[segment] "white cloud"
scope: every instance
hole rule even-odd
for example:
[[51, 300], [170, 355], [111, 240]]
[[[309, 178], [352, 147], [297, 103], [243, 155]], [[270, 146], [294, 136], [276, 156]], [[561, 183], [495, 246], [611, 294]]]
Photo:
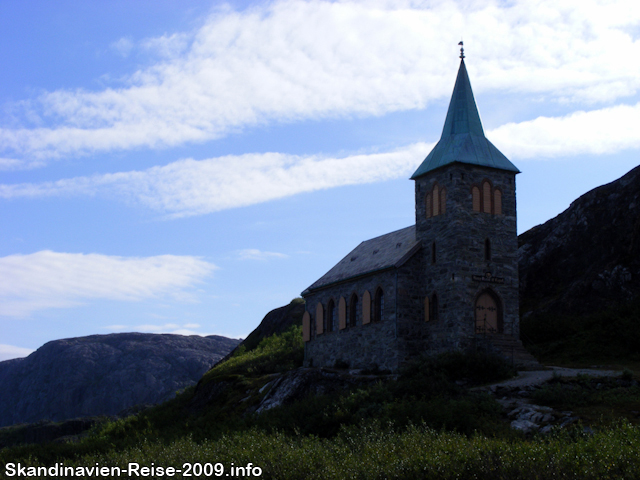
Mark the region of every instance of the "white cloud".
[[16, 254], [0, 258], [0, 316], [22, 317], [40, 309], [70, 307], [94, 299], [104, 299], [122, 301], [134, 301], [169, 296], [180, 300], [187, 294], [186, 290], [211, 273], [216, 267], [212, 264], [195, 257], [167, 255], [140, 258], [111, 256], [96, 254], [79, 254], [42, 251], [27, 255]]
[[283, 258], [288, 258], [288, 255], [280, 253], [274, 252], [262, 251], [258, 249], [244, 249], [237, 252], [238, 257], [242, 260], [266, 260], [274, 258], [285, 259]]
[[9, 359], [26, 357], [31, 354], [35, 350], [26, 348], [9, 345], [4, 344], [0, 344], [0, 361], [9, 360]]
[[640, 123], [640, 103], [633, 106], [623, 105], [592, 111], [578, 111], [566, 116], [554, 118], [546, 117], [539, 117], [534, 120], [503, 125], [487, 133], [492, 142], [506, 155], [511, 158], [544, 158], [590, 154], [614, 153], [627, 149], [640, 148], [640, 138], [637, 127]]
[[196, 335], [205, 336], [209, 334], [195, 331], [202, 327], [198, 324], [187, 324], [181, 325], [174, 323], [166, 323], [161, 325], [151, 324], [145, 324], [132, 326], [122, 325], [111, 325], [103, 328], [115, 332], [136, 332], [162, 334], [163, 333], [181, 335]]
[[[79, 89], [53, 91], [25, 104], [36, 105], [25, 113], [25, 125], [32, 114], [45, 126], [0, 128], [0, 149], [11, 153], [5, 157], [27, 159], [27, 163], [63, 156], [118, 149], [171, 146], [217, 138], [248, 126], [301, 119], [362, 115], [377, 115], [392, 111], [421, 108], [429, 102], [449, 95], [455, 64], [450, 57], [461, 33], [473, 58], [474, 89], [542, 95], [561, 101], [608, 102], [637, 92], [640, 64], [628, 59], [640, 57], [640, 44], [632, 35], [640, 23], [639, 1], [559, 0], [552, 3], [534, 0], [500, 3], [489, 0], [482, 2], [371, 2], [344, 1], [338, 2], [282, 0], [250, 8], [241, 13], [226, 8], [218, 10], [196, 31], [171, 34], [141, 42], [147, 48], [161, 53], [163, 61], [130, 75], [128, 87], [92, 92]], [[126, 51], [127, 38], [117, 42]]]
[[330, 188], [338, 186], [368, 183], [411, 175], [433, 145], [417, 143], [396, 151], [382, 153], [354, 155], [341, 158], [328, 158], [317, 156], [304, 157], [277, 153], [249, 154], [238, 156], [228, 156], [198, 161], [190, 159], [182, 160], [160, 167], [153, 167], [147, 170], [127, 172], [59, 180], [54, 182], [0, 185], [0, 197], [7, 198], [64, 195], [84, 195], [105, 194], [133, 200], [162, 213], [177, 217], [203, 214], [243, 206], [251, 205], [300, 193]]
[[[276, 153], [250, 154], [213, 158], [199, 161], [187, 159], [141, 171], [134, 171], [58, 180], [54, 182], [11, 184], [0, 184], [0, 198], [39, 197], [63, 195], [105, 195], [136, 202], [171, 217], [191, 216], [260, 203], [301, 193], [347, 185], [367, 183], [409, 176], [432, 148], [433, 144], [417, 143], [389, 152], [353, 155], [340, 158], [316, 156], [299, 156]], [[614, 153], [628, 149], [640, 149], [640, 137], [635, 126], [640, 124], [640, 103], [633, 105], [621, 105], [589, 111], [578, 111], [562, 117], [542, 117], [519, 123], [509, 123], [486, 132], [488, 138], [511, 160], [590, 154]], [[254, 258], [246, 252], [244, 258]]]

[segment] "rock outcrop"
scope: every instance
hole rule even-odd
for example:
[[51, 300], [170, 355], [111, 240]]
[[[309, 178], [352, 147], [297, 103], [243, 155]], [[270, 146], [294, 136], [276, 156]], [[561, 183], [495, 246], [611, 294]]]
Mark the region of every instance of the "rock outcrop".
[[534, 311], [550, 311], [575, 314], [590, 313], [604, 309], [615, 303], [624, 303], [640, 296], [640, 167], [636, 167], [618, 180], [594, 189], [575, 200], [566, 211], [543, 224], [535, 227], [519, 236], [519, 258], [521, 315]]
[[238, 344], [239, 340], [216, 336], [203, 337], [162, 334], [122, 333], [121, 334], [97, 335], [52, 341], [44, 345], [27, 357], [0, 362], [0, 426], [49, 420], [58, 421], [72, 418], [116, 414], [124, 409], [140, 404], [157, 404], [172, 398], [176, 392], [196, 383], [209, 368]]

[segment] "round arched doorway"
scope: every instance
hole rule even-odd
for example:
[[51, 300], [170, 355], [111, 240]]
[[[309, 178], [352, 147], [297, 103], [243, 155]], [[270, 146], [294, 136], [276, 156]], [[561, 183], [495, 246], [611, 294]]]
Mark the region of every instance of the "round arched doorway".
[[475, 322], [477, 334], [488, 334], [503, 333], [503, 330], [500, 300], [491, 290], [484, 290], [477, 298], [475, 304]]

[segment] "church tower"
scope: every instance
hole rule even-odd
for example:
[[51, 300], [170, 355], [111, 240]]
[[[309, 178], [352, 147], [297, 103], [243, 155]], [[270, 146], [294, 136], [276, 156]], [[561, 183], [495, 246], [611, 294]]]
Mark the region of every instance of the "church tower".
[[493, 345], [505, 337], [519, 338], [518, 281], [515, 178], [519, 171], [485, 136], [464, 61], [464, 51], [461, 47], [461, 62], [440, 140], [412, 176], [415, 185], [416, 239], [421, 242], [424, 255], [424, 320], [429, 326], [425, 333], [426, 347], [432, 351], [464, 350], [483, 344]]

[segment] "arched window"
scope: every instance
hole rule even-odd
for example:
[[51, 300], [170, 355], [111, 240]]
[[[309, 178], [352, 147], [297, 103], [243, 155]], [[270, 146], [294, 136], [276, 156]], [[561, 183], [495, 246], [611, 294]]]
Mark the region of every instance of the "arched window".
[[431, 263], [434, 264], [436, 263], [436, 243], [435, 240], [432, 244], [431, 253]]
[[430, 316], [431, 320], [435, 321], [438, 320], [439, 313], [438, 308], [438, 298], [436, 293], [435, 292], [432, 296], [431, 303], [431, 309]]
[[350, 299], [349, 306], [349, 326], [351, 327], [355, 327], [357, 323], [357, 312], [358, 296], [354, 293], [352, 295]]
[[473, 211], [478, 212], [482, 211], [481, 210], [481, 205], [480, 190], [477, 186], [473, 186], [472, 189], [472, 203]]
[[425, 322], [429, 322], [431, 319], [430, 304], [430, 300], [428, 296], [426, 296], [424, 300], [424, 318]]
[[384, 294], [383, 289], [379, 287], [376, 291], [374, 299], [374, 314], [373, 318], [374, 322], [380, 322], [384, 317]]
[[346, 318], [346, 301], [344, 297], [340, 297], [339, 304], [338, 303], [339, 317], [339, 329], [341, 330], [345, 329], [347, 325]]
[[491, 259], [491, 243], [488, 237], [485, 239], [484, 248], [484, 257], [485, 261], [490, 261]]
[[440, 207], [439, 209], [440, 202], [439, 189], [438, 184], [435, 184], [433, 188], [433, 216], [437, 216], [440, 212]]
[[474, 212], [478, 212], [491, 213], [497, 215], [502, 215], [502, 191], [498, 188], [493, 188], [490, 182], [485, 179], [482, 183], [481, 189], [476, 185], [472, 186], [471, 192], [472, 196], [472, 208]]
[[316, 307], [316, 334], [319, 335], [323, 333], [324, 331], [325, 323], [324, 325], [325, 320], [324, 316], [323, 307], [321, 303], [319, 302]]
[[446, 213], [446, 190], [444, 187], [440, 187], [436, 182], [432, 188], [430, 192], [425, 195], [425, 200], [426, 218], [431, 218], [431, 217]]
[[499, 189], [495, 189], [494, 192], [494, 214], [497, 215], [502, 215], [502, 193]]
[[336, 312], [335, 305], [333, 299], [330, 299], [327, 308], [327, 332], [331, 332], [334, 331], [335, 327], [335, 322]]
[[365, 290], [362, 296], [362, 324], [365, 325], [371, 323], [371, 308], [372, 304], [371, 300], [371, 296], [368, 290]]
[[311, 322], [310, 315], [308, 311], [305, 311], [303, 317], [303, 341], [305, 342], [309, 342], [311, 338]]
[[491, 213], [491, 186], [489, 182], [485, 180], [482, 186], [483, 190], [482, 207], [482, 211], [485, 213]]

